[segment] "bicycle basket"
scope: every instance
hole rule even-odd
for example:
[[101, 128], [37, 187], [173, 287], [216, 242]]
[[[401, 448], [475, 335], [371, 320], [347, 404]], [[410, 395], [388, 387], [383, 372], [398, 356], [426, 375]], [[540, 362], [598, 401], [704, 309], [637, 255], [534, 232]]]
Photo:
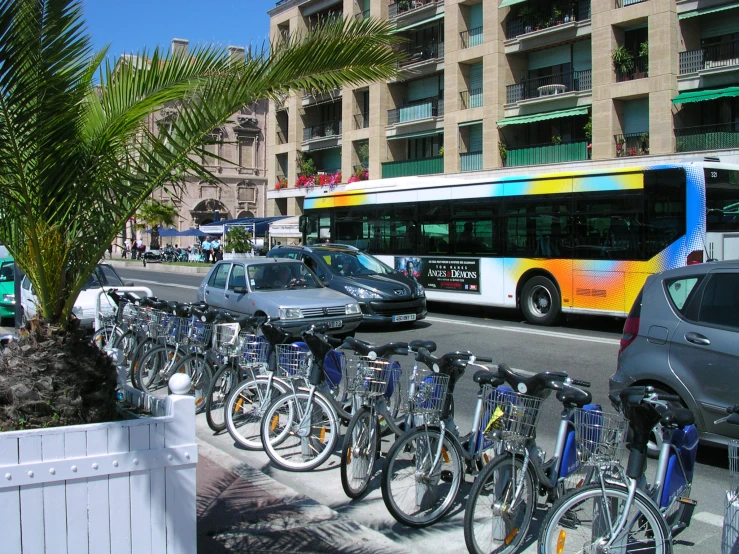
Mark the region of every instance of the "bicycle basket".
[[224, 324], [218, 324], [214, 325], [213, 334], [213, 347], [214, 351], [220, 354], [228, 356], [233, 356], [238, 355], [240, 346], [239, 343], [239, 332], [240, 328], [238, 323], [226, 323]]
[[597, 410], [578, 409], [573, 410], [573, 423], [578, 446], [577, 453], [580, 464], [609, 464], [620, 459], [620, 454], [625, 443], [628, 427], [628, 420], [619, 414], [602, 412]]
[[244, 365], [263, 364], [268, 362], [269, 350], [269, 344], [265, 338], [251, 333], [241, 333], [240, 338], [242, 353], [240, 363]]
[[163, 311], [154, 309], [150, 309], [147, 313], [147, 320], [145, 326], [148, 337], [156, 339], [166, 335], [166, 324], [169, 314]]
[[389, 382], [393, 376], [392, 367], [392, 361], [381, 358], [372, 359], [365, 356], [360, 356], [357, 360], [357, 371], [354, 377], [354, 382], [350, 385], [355, 393], [360, 396], [366, 396], [371, 397], [384, 395], [388, 387]]
[[276, 345], [276, 350], [278, 366], [284, 378], [291, 379], [297, 379], [299, 378], [308, 379], [311, 371], [311, 355], [306, 345], [302, 344], [290, 344]]
[[534, 437], [540, 412], [540, 408], [542, 400], [539, 398], [518, 393], [510, 389], [497, 389], [486, 386], [483, 395], [485, 406], [484, 413], [489, 417], [483, 429], [485, 435], [497, 430], [504, 441], [519, 443]]
[[211, 343], [212, 331], [212, 323], [205, 323], [194, 317], [190, 317], [187, 321], [186, 331], [185, 331], [188, 343], [193, 346], [205, 347]]
[[732, 491], [736, 494], [739, 494], [739, 441], [735, 440], [730, 440], [728, 445], [729, 463], [729, 467]]
[[409, 411], [413, 414], [425, 414], [434, 416], [438, 416], [442, 411], [448, 388], [449, 382], [449, 376], [442, 374], [432, 374], [427, 376], [415, 385], [415, 389], [410, 399]]
[[124, 299], [122, 299], [118, 308], [120, 313], [119, 320], [122, 323], [128, 324], [130, 325], [135, 323], [138, 317], [139, 307], [132, 303]]

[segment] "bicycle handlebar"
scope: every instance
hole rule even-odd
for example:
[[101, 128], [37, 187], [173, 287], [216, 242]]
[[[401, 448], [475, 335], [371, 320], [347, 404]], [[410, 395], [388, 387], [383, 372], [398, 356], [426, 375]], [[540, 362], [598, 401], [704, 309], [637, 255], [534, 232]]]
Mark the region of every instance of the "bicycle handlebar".
[[582, 380], [572, 380], [572, 385], [580, 387], [584, 387], [589, 388], [591, 387], [591, 382]]
[[680, 397], [676, 395], [659, 393], [655, 395], [657, 400], [664, 401], [671, 401], [678, 402], [681, 400]]

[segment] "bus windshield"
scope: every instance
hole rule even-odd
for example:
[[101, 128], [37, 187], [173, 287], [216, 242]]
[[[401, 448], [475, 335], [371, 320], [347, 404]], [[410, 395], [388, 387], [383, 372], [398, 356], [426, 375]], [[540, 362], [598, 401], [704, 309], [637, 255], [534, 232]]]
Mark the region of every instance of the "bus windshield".
[[706, 192], [706, 205], [707, 211], [706, 232], [734, 231], [739, 230], [739, 171], [707, 168], [705, 170]]

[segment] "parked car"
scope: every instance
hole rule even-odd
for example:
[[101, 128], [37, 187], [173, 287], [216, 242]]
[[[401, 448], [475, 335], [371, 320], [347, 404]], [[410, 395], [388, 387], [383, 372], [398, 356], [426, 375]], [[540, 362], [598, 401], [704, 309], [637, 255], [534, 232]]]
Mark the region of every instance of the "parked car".
[[14, 288], [15, 284], [14, 273], [14, 260], [10, 257], [0, 258], [0, 319], [14, 318], [15, 314], [15, 292]]
[[[726, 424], [715, 425], [714, 421], [725, 415], [725, 408], [739, 403], [739, 261], [692, 265], [667, 271], [648, 277], [626, 320], [618, 358], [617, 369], [609, 382], [610, 392], [616, 392], [629, 385], [652, 385], [662, 391], [679, 395], [683, 404], [694, 412], [701, 440], [708, 443], [725, 444], [729, 438], [739, 438], [739, 427]], [[654, 454], [660, 443], [660, 437], [655, 432], [649, 453]]]
[[253, 260], [220, 261], [213, 266], [198, 288], [197, 299], [213, 307], [225, 309], [234, 314], [255, 315], [268, 315], [276, 325], [296, 337], [301, 328], [314, 324], [327, 324], [332, 334], [346, 335], [352, 333], [362, 320], [362, 314], [358, 304], [353, 298], [325, 287], [316, 276], [305, 264], [294, 260], [257, 259]]
[[412, 322], [425, 318], [427, 314], [426, 298], [423, 286], [414, 279], [392, 269], [376, 258], [353, 247], [338, 245], [302, 246], [287, 245], [271, 248], [266, 257], [295, 259], [305, 262], [329, 288], [352, 296], [358, 302], [363, 314], [363, 321], [389, 323]]
[[[88, 279], [83, 289], [80, 293], [74, 305], [72, 312], [80, 321], [82, 328], [92, 329], [94, 324], [97, 298], [101, 288], [107, 289], [134, 285], [130, 282], [124, 282], [111, 265], [103, 263], [98, 265]], [[37, 314], [37, 299], [34, 288], [26, 275], [21, 282], [21, 297], [22, 317], [24, 322]], [[111, 299], [106, 295], [102, 295], [100, 301], [100, 310], [103, 315], [113, 315], [115, 307]]]

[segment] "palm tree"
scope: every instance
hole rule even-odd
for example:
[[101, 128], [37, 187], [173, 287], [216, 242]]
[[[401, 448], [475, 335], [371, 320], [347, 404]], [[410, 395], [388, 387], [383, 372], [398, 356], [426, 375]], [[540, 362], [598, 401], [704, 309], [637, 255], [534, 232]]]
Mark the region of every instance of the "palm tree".
[[151, 241], [150, 245], [151, 249], [159, 249], [159, 226], [173, 226], [177, 222], [178, 216], [178, 210], [171, 204], [167, 204], [154, 199], [150, 199], [141, 206], [137, 214], [137, 220], [142, 222], [140, 228], [145, 229], [148, 227], [151, 231]]
[[[259, 50], [249, 49], [243, 59], [234, 59], [222, 48], [203, 46], [184, 54], [170, 54], [157, 49], [121, 57], [114, 63], [107, 60], [107, 50], [93, 53], [90, 36], [85, 31], [81, 0], [0, 0], [0, 238], [35, 287], [41, 320], [25, 340], [34, 342], [34, 349], [15, 348], [0, 360], [0, 375], [12, 358], [30, 357], [49, 336], [54, 348], [74, 348], [73, 362], [95, 353], [82, 354], [73, 338], [70, 316], [77, 296], [109, 244], [152, 192], [168, 183], [181, 181], [183, 175], [218, 180], [200, 165], [209, 134], [243, 106], [265, 97], [275, 99], [294, 90], [331, 90], [341, 86], [388, 79], [395, 75], [400, 57], [392, 48], [398, 40], [387, 23], [373, 20], [330, 21], [306, 33]], [[165, 107], [172, 113], [167, 125], [154, 129], [153, 116]], [[71, 364], [58, 370], [65, 375], [73, 375], [79, 367]], [[0, 382], [0, 398], [6, 391]]]

